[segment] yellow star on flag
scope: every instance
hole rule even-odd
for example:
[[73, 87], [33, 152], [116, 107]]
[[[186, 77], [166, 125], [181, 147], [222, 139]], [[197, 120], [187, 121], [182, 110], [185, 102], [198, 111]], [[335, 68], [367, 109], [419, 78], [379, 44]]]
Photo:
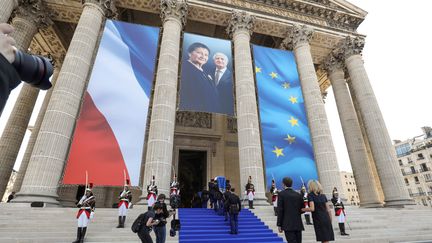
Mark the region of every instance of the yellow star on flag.
[[287, 122], [291, 123], [291, 126], [299, 126], [298, 121], [298, 120], [293, 117], [291, 117], [291, 119]]
[[297, 98], [297, 97], [290, 96], [289, 100], [290, 100], [292, 104], [298, 103]]
[[255, 68], [255, 72], [258, 73], [262, 72], [261, 71], [261, 68], [256, 66]]
[[271, 152], [275, 153], [277, 157], [282, 156], [284, 156], [283, 152], [283, 148], [279, 148], [276, 146], [274, 146], [275, 149]]
[[288, 134], [287, 133], [287, 137], [283, 139], [289, 142], [289, 144], [291, 144], [295, 142], [296, 137], [293, 137]]
[[278, 74], [274, 72], [272, 72], [268, 75], [270, 75], [272, 79], [279, 77], [278, 76]]
[[290, 83], [288, 82], [284, 82], [282, 85], [284, 89], [286, 89], [290, 88]]

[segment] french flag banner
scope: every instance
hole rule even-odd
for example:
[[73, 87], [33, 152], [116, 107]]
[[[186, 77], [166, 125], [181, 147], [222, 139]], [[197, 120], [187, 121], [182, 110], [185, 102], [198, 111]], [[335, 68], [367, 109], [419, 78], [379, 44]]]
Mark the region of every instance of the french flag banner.
[[140, 173], [149, 103], [156, 60], [159, 36], [159, 28], [108, 20], [107, 19], [87, 89], [84, 95], [83, 105], [75, 130], [63, 179], [63, 184], [85, 184], [87, 171], [89, 181], [95, 185], [116, 186], [122, 186], [125, 182], [124, 173], [132, 186], [138, 186]]

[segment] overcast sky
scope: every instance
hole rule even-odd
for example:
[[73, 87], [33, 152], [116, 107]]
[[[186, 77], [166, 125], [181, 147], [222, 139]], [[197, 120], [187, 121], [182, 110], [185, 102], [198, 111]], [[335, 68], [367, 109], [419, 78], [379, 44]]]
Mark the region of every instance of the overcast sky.
[[[349, 0], [354, 4], [368, 12], [366, 19], [359, 27], [358, 32], [367, 35], [363, 56], [367, 72], [385, 120], [391, 138], [403, 140], [421, 134], [421, 126], [432, 126], [432, 111], [429, 106], [432, 95], [432, 89], [431, 74], [427, 72], [432, 68], [432, 30], [430, 26], [432, 19], [430, 12], [432, 8], [432, 1], [426, 0], [397, 1], [391, 0]], [[349, 160], [331, 87], [326, 100], [326, 107], [338, 159], [341, 170], [351, 171]], [[17, 96], [19, 92], [18, 88], [12, 92], [8, 103], [0, 119], [0, 132], [1, 134]], [[40, 95], [35, 110], [39, 110], [44, 95]], [[33, 114], [30, 124], [34, 124], [37, 115]], [[28, 131], [23, 144], [27, 143], [29, 133]], [[22, 147], [18, 160], [21, 161], [23, 151]]]

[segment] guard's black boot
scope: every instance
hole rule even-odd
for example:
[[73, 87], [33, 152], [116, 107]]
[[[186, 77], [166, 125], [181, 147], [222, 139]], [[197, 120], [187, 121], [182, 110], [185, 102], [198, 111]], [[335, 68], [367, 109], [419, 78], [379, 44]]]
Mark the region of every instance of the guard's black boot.
[[80, 242], [81, 234], [81, 229], [79, 226], [77, 229], [77, 239], [73, 242], [71, 243], [79, 243]]
[[339, 223], [339, 227], [341, 231], [341, 235], [343, 236], [347, 236], [350, 235], [345, 232], [345, 227], [344, 223]]
[[84, 241], [85, 236], [87, 227], [83, 227], [81, 233], [81, 235], [79, 243], [83, 243]]
[[277, 207], [273, 207], [274, 209], [274, 215], [277, 216]]
[[254, 200], [250, 201], [251, 207], [249, 208], [254, 209], [253, 205], [253, 201]]
[[115, 228], [122, 228], [122, 216], [119, 216], [118, 219], [119, 223], [118, 221], [118, 226]]
[[121, 225], [123, 229], [125, 225], [126, 216], [122, 216], [122, 224]]
[[306, 223], [308, 225], [312, 225], [310, 218], [310, 215], [305, 215]]

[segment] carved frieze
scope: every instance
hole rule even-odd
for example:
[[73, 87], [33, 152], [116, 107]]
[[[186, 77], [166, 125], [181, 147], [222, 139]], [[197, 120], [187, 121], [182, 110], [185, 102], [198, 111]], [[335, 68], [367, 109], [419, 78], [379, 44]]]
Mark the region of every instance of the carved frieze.
[[227, 129], [229, 133], [236, 133], [238, 132], [237, 127], [237, 119], [233, 117], [227, 117]]
[[256, 17], [246, 12], [237, 10], [233, 10], [232, 13], [231, 18], [228, 24], [227, 31], [227, 32], [231, 37], [236, 31], [243, 30], [248, 31], [250, 35], [251, 33], [252, 35], [255, 18]]
[[212, 128], [212, 115], [211, 113], [199, 112], [179, 111], [177, 112], [176, 113], [176, 125], [186, 127], [205, 128], [209, 129]]
[[168, 17], [172, 17], [180, 20], [183, 26], [186, 24], [186, 19], [188, 11], [188, 7], [187, 2], [186, 0], [161, 0], [160, 3], [160, 15], [162, 20], [165, 21]]
[[19, 3], [18, 7], [14, 10], [13, 16], [16, 17], [25, 19], [36, 24], [37, 28], [45, 28], [53, 24], [52, 19], [51, 21], [52, 13], [48, 11], [43, 1], [41, 0], [20, 0]]

